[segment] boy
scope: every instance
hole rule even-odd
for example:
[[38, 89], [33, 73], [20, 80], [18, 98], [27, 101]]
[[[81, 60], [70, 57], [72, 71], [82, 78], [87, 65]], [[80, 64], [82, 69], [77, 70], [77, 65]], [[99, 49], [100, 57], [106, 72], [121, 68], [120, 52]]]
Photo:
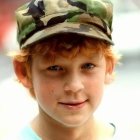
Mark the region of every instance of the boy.
[[113, 42], [111, 38], [112, 26], [112, 3], [108, 0], [34, 0], [16, 10], [16, 15], [18, 26], [18, 41], [20, 45], [20, 52], [14, 56], [14, 69], [19, 81], [27, 88], [38, 103], [39, 113], [29, 126], [24, 128], [18, 136], [18, 140], [63, 140], [109, 140], [114, 138], [115, 129], [114, 125], [101, 122], [96, 120], [94, 113], [99, 105], [103, 95], [104, 85], [109, 84], [113, 78], [113, 71], [118, 60], [118, 59], [112, 49]]

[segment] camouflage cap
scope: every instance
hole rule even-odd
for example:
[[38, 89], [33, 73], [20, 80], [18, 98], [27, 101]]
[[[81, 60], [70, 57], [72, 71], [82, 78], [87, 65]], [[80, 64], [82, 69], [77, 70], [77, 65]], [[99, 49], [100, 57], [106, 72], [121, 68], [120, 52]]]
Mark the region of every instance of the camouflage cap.
[[27, 3], [21, 7], [16, 10], [16, 16], [18, 27], [18, 29], [17, 38], [21, 49], [30, 45], [36, 42], [46, 38], [57, 34], [68, 33], [74, 33], [91, 37], [107, 41], [109, 44], [113, 44], [112, 38], [111, 38], [113, 13], [113, 8], [112, 4], [110, 0], [32, 0], [31, 2]]

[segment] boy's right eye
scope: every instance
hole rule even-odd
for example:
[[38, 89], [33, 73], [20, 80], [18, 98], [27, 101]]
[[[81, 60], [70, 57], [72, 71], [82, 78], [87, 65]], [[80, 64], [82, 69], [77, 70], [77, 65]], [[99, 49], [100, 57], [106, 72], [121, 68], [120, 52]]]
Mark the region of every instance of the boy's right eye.
[[54, 66], [50, 66], [46, 69], [49, 71], [63, 71], [63, 68], [61, 66], [55, 65]]

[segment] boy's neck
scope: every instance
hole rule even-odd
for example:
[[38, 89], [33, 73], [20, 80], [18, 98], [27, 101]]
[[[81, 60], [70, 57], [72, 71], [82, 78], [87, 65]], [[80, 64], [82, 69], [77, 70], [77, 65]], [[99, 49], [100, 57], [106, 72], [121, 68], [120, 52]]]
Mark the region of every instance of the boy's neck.
[[46, 119], [46, 115], [45, 118], [41, 115], [38, 115], [32, 122], [32, 124], [31, 124], [34, 131], [44, 140], [97, 140], [108, 139], [112, 137], [114, 132], [114, 128], [110, 125], [101, 121], [94, 119], [95, 118], [91, 116], [91, 117], [84, 125], [77, 127], [66, 127], [62, 125], [61, 125], [53, 120], [53, 121], [50, 119]]
[[32, 125], [33, 130], [44, 140], [85, 140], [86, 139], [91, 140], [96, 140], [97, 130], [95, 128], [94, 120], [92, 117], [85, 125], [73, 128], [63, 127], [65, 126], [60, 125], [55, 123], [55, 124], [49, 121], [46, 122], [46, 121], [39, 116], [37, 116], [33, 121], [31, 125]]

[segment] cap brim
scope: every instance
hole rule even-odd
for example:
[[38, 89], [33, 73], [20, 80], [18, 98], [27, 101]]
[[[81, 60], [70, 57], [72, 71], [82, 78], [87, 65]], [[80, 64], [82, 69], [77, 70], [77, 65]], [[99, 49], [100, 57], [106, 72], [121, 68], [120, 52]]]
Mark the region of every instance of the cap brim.
[[58, 24], [55, 26], [47, 28], [43, 28], [45, 29], [39, 31], [34, 34], [24, 42], [21, 46], [21, 48], [23, 48], [28, 47], [28, 46], [37, 42], [43, 39], [45, 39], [54, 35], [58, 34], [69, 33], [73, 33], [86, 36], [93, 38], [101, 39], [102, 40], [106, 41], [110, 44], [112, 45], [114, 44], [112, 40], [98, 27], [95, 26], [95, 25], [76, 23], [72, 23], [64, 22], [66, 23], [62, 23]]

